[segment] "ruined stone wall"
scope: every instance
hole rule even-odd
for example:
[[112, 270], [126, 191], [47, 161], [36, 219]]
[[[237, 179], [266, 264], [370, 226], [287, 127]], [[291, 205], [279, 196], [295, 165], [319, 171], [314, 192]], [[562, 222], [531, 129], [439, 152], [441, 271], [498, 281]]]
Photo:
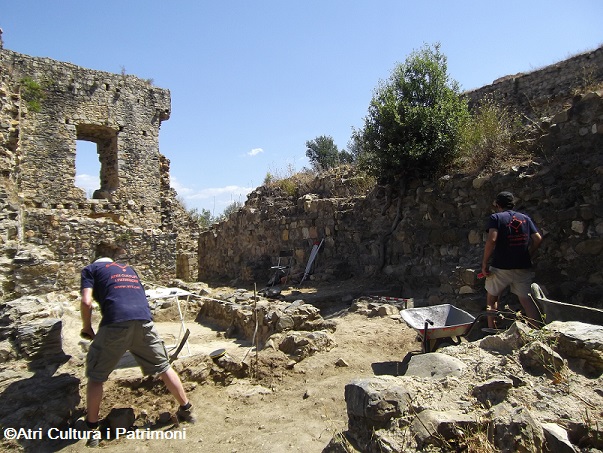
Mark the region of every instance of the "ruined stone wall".
[[583, 92], [585, 88], [592, 87], [603, 82], [603, 46], [591, 51], [582, 53], [552, 65], [527, 73], [522, 73], [506, 76], [496, 80], [492, 84], [470, 91], [466, 93], [471, 105], [488, 96], [492, 96], [499, 104], [513, 109], [532, 119], [538, 119], [564, 108], [563, 104], [571, 103], [572, 96], [577, 92]]
[[[148, 82], [131, 76], [95, 71], [48, 59], [31, 57], [2, 49], [0, 64], [11, 76], [12, 97], [18, 101], [19, 121], [18, 165], [16, 179], [26, 206], [43, 207], [85, 200], [85, 195], [75, 185], [75, 169], [76, 139], [97, 143], [101, 172], [101, 186], [95, 197], [121, 203], [116, 213], [152, 226], [159, 226], [161, 211], [158, 136], [161, 122], [170, 116], [170, 92], [153, 86]], [[41, 95], [32, 100], [36, 95], [30, 86], [39, 87]], [[22, 83], [26, 78], [32, 84]]]
[[[158, 137], [161, 123], [170, 117], [170, 92], [134, 76], [85, 69], [69, 63], [24, 55], [0, 48], [0, 207], [6, 214], [0, 217], [0, 243], [3, 260], [10, 265], [2, 269], [2, 293], [25, 291], [29, 280], [42, 290], [49, 285], [54, 289], [74, 284], [71, 276], [92, 259], [96, 244], [104, 240], [117, 242], [129, 248], [144, 279], [163, 280], [177, 276], [188, 280], [197, 273], [196, 265], [197, 227], [176, 200], [176, 193], [169, 186], [169, 160], [159, 153]], [[90, 200], [82, 189], [75, 186], [76, 140], [90, 141], [96, 144], [100, 170], [100, 185]], [[54, 275], [48, 277], [44, 268]]]
[[[512, 190], [519, 200], [517, 208], [531, 216], [542, 231], [545, 238], [536, 262], [536, 280], [548, 290], [550, 298], [600, 305], [603, 286], [603, 193], [601, 188], [603, 169], [603, 101], [601, 92], [589, 94], [555, 117], [557, 122], [541, 140], [546, 160], [483, 178], [458, 174], [431, 181], [411, 181], [402, 203], [403, 219], [393, 235], [384, 241], [395, 217], [395, 203], [382, 215], [384, 201], [377, 192], [355, 198], [340, 198], [337, 193], [310, 193], [297, 198], [275, 193], [273, 188], [262, 188], [251, 195], [244, 208], [213, 230], [200, 237], [200, 279], [236, 278], [265, 284], [280, 250], [294, 249], [298, 274], [305, 267], [313, 241], [325, 238], [324, 246], [319, 255], [314, 279], [323, 280], [366, 277], [398, 281], [402, 288], [400, 296], [427, 300], [431, 303], [444, 303], [462, 300], [478, 309], [483, 309], [483, 283], [477, 280], [485, 239], [485, 224], [495, 196], [500, 190]], [[335, 183], [345, 184], [345, 178], [335, 174]]]

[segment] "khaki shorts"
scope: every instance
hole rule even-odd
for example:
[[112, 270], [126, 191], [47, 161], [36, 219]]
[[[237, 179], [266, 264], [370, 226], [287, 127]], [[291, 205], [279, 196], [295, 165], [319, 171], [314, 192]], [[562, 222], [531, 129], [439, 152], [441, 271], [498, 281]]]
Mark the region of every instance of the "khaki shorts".
[[152, 321], [128, 321], [120, 323], [111, 324], [100, 327], [91, 345], [87, 356], [86, 375], [91, 381], [105, 382], [110, 374], [115, 368], [126, 351], [130, 352], [140, 367], [144, 375], [161, 374], [170, 368], [168, 353], [163, 342], [155, 329]]
[[499, 269], [494, 267], [490, 267], [490, 273], [486, 279], [485, 284], [485, 288], [490, 295], [498, 296], [508, 287], [510, 287], [510, 291], [520, 297], [526, 297], [530, 292], [530, 288], [535, 274], [529, 269]]

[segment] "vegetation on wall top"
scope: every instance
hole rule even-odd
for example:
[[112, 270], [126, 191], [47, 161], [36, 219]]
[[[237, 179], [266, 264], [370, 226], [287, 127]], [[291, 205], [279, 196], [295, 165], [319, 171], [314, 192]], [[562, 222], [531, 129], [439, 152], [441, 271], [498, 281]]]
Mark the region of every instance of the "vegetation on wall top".
[[21, 96], [26, 102], [28, 110], [35, 112], [40, 112], [41, 108], [41, 104], [46, 95], [44, 90], [42, 86], [36, 81], [29, 77], [25, 77], [20, 81], [21, 92]]
[[405, 62], [395, 67], [388, 80], [380, 82], [372, 98], [363, 128], [354, 134], [361, 150], [358, 162], [382, 183], [394, 183], [406, 177], [428, 177], [451, 164], [458, 152], [461, 139], [461, 131], [469, 116], [467, 102], [461, 95], [458, 83], [450, 78], [447, 72], [447, 59], [440, 49], [440, 45], [426, 46], [408, 56]]

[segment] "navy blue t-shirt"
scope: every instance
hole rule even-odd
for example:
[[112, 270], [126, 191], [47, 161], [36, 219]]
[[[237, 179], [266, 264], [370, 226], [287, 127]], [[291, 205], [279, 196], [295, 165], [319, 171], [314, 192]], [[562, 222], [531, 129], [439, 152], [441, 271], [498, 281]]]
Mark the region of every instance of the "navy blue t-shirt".
[[102, 316], [101, 326], [125, 321], [136, 320], [151, 321], [152, 317], [144, 289], [135, 270], [129, 266], [106, 259], [102, 259], [94, 262], [83, 269], [81, 273], [81, 289], [88, 288], [93, 288], [93, 297], [99, 304]]
[[494, 228], [498, 230], [498, 234], [493, 255], [492, 266], [501, 269], [527, 269], [532, 266], [531, 259], [529, 252], [529, 246], [531, 235], [537, 233], [538, 231], [531, 218], [524, 214], [510, 210], [495, 213], [490, 216], [487, 224], [486, 231]]

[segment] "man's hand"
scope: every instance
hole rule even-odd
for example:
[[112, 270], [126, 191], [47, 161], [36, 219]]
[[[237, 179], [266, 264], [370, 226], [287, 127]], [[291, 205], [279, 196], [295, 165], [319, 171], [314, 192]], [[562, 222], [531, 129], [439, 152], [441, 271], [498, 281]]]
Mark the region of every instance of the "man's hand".
[[82, 324], [83, 327], [80, 333], [80, 336], [85, 339], [94, 339], [95, 333], [92, 327], [92, 288], [83, 288], [81, 294], [81, 301], [80, 308]]
[[94, 339], [95, 335], [95, 334], [94, 330], [90, 327], [86, 328], [84, 328], [81, 330], [80, 335], [83, 339], [92, 340]]

